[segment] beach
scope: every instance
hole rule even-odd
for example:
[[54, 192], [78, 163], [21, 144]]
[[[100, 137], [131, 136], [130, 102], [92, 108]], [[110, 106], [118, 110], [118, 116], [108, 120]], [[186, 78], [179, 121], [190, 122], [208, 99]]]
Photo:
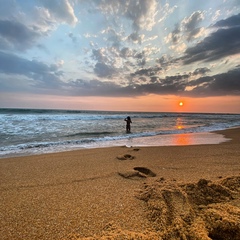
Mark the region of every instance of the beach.
[[223, 135], [230, 140], [219, 144], [140, 147], [125, 147], [127, 146], [78, 150], [55, 153], [0, 159], [0, 187], [1, 191], [0, 212], [1, 239], [22, 239], [26, 240], [41, 239], [144, 239], [227, 239], [236, 240], [240, 238], [240, 127], [214, 132]]

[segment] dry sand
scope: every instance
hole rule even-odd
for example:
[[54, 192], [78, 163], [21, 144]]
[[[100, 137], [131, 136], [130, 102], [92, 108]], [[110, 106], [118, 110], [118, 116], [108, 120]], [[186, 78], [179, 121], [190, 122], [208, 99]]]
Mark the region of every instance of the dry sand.
[[41, 240], [76, 239], [159, 239], [222, 240], [240, 240], [240, 127], [220, 132], [232, 140], [221, 144], [213, 145], [183, 146], [153, 147], [130, 148], [122, 147], [83, 150], [51, 154], [0, 159], [0, 239], [15, 240], [19, 239], [24, 240], [43, 239]]

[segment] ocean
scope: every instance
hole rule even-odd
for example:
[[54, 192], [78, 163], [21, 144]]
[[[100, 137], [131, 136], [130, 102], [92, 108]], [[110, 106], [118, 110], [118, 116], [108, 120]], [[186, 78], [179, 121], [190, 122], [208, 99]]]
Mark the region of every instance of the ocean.
[[[118, 146], [136, 147], [139, 146], [159, 146], [180, 145], [203, 144], [219, 143], [226, 140], [222, 135], [212, 134], [210, 132], [218, 130], [222, 130], [235, 127], [240, 126], [240, 114], [216, 114], [194, 113], [175, 113], [125, 112], [91, 111], [59, 110], [29, 109], [6, 109], [0, 109], [0, 158], [11, 156], [39, 154], [45, 153], [65, 151], [77, 149]], [[131, 133], [127, 135], [124, 119], [128, 116], [132, 118]]]

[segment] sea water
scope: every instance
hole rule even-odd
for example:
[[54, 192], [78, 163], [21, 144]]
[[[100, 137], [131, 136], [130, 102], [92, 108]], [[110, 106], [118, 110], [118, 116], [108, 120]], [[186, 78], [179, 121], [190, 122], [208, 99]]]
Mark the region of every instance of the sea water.
[[[75, 149], [99, 147], [124, 146], [150, 146], [173, 145], [184, 145], [214, 143], [218, 143], [226, 140], [220, 135], [217, 137], [209, 132], [240, 126], [240, 114], [214, 114], [192, 113], [160, 113], [138, 112], [120, 112], [98, 111], [51, 110], [32, 109], [0, 109], [0, 158], [12, 155], [24, 155], [63, 151]], [[127, 116], [131, 117], [132, 121], [130, 134], [126, 134], [124, 120]]]

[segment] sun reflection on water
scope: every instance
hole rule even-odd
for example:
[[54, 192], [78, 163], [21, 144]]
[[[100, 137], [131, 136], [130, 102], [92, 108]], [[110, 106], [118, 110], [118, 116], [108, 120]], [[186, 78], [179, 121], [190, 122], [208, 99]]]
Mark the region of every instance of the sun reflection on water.
[[[177, 145], [191, 145], [193, 142], [190, 135], [188, 134], [177, 134], [175, 135], [174, 135], [173, 139], [173, 143]], [[183, 119], [180, 117], [179, 116], [176, 120], [176, 128], [179, 130], [181, 130], [185, 128], [183, 123]]]
[[189, 145], [193, 144], [193, 140], [190, 134], [175, 134], [173, 140], [174, 144], [179, 145]]
[[183, 129], [184, 129], [183, 121], [181, 117], [178, 117], [176, 120], [176, 128], [180, 130]]

